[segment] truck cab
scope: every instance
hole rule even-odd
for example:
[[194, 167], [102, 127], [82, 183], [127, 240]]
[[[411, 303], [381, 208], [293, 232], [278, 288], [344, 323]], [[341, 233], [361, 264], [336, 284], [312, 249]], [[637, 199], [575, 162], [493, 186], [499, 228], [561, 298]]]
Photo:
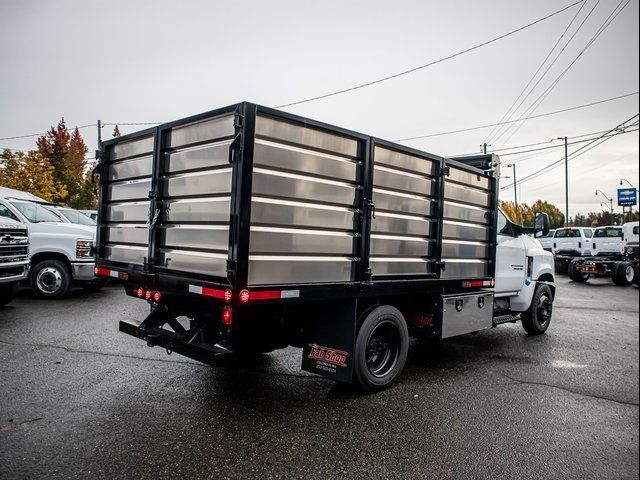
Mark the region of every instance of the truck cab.
[[638, 258], [639, 254], [640, 222], [629, 222], [622, 225], [623, 236], [622, 243], [620, 250], [620, 253], [625, 256]]
[[621, 254], [623, 240], [623, 227], [615, 226], [596, 227], [592, 240], [592, 248], [591, 246], [592, 255], [597, 256], [604, 256]]
[[586, 256], [591, 255], [591, 243], [593, 235], [593, 229], [584, 227], [564, 227], [556, 230], [553, 241], [552, 254], [557, 255]]

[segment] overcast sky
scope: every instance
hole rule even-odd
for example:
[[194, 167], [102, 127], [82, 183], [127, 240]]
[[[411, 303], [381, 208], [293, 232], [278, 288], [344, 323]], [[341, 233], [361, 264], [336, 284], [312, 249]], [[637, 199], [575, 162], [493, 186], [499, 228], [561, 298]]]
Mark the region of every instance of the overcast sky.
[[[357, 85], [423, 64], [503, 34], [572, 3], [572, 0], [515, 1], [511, 0], [397, 1], [178, 1], [1, 0], [0, 5], [0, 138], [42, 132], [64, 116], [71, 126], [102, 122], [146, 122], [167, 121], [245, 100], [273, 106]], [[285, 109], [294, 113], [391, 140], [442, 132], [498, 122], [543, 61], [581, 5], [498, 42], [434, 66], [367, 88]], [[579, 59], [535, 111], [536, 115], [639, 91], [638, 0], [633, 0]], [[622, 176], [638, 186], [638, 132], [618, 136], [570, 162], [570, 213], [600, 210], [596, 187], [613, 196]], [[541, 142], [561, 136], [574, 136], [607, 130], [638, 113], [638, 95], [594, 106], [526, 122], [510, 138], [508, 133], [492, 143], [493, 148]], [[524, 105], [528, 106], [568, 66], [618, 4], [620, 0], [588, 0], [561, 43], [562, 47], [594, 6], [594, 11]], [[403, 142], [441, 156], [475, 152], [492, 130], [486, 129]], [[564, 179], [562, 167], [520, 186], [520, 198], [528, 203], [543, 198], [564, 208]], [[505, 163], [517, 158], [517, 174], [520, 178], [563, 156], [562, 147], [527, 155], [502, 157]], [[35, 147], [35, 138], [0, 140], [0, 147], [30, 149]], [[81, 130], [91, 150], [96, 146], [96, 128]], [[513, 200], [512, 190], [502, 192], [501, 199]], [[103, 129], [103, 138], [111, 136], [111, 127]], [[123, 133], [134, 131], [137, 127], [121, 127]]]

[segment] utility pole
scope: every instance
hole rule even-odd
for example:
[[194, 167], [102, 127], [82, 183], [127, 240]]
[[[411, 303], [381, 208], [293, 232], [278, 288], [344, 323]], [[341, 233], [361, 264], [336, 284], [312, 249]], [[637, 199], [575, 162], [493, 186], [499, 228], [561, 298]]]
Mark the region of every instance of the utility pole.
[[486, 154], [487, 154], [487, 143], [484, 143], [483, 146], [483, 153]]
[[518, 219], [518, 205], [517, 186], [516, 167], [515, 163], [514, 163], [506, 165], [508, 167], [506, 168], [512, 167], [513, 171], [513, 175], [514, 197], [515, 209], [516, 217], [516, 222]]
[[569, 187], [568, 164], [568, 137], [558, 137], [559, 140], [564, 140], [565, 150], [565, 186], [566, 194], [565, 217], [566, 215], [565, 221], [568, 226], [569, 219]]
[[102, 126], [101, 124], [101, 120], [97, 120], [97, 127], [98, 131], [97, 140], [98, 148], [100, 151], [102, 142], [101, 141], [101, 130]]

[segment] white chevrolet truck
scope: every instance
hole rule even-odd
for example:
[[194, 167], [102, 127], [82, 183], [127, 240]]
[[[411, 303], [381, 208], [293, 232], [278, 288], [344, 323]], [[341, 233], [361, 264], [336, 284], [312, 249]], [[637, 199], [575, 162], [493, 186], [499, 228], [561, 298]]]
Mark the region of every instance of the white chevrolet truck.
[[25, 224], [16, 220], [6, 207], [0, 204], [0, 307], [10, 303], [16, 296], [20, 282], [26, 278], [29, 272], [29, 241], [27, 227]]
[[96, 232], [96, 227], [66, 223], [40, 203], [45, 201], [24, 192], [3, 188], [0, 197], [0, 208], [15, 221], [26, 224], [29, 232], [31, 266], [28, 278], [32, 289], [36, 295], [45, 298], [57, 299], [65, 296], [74, 284], [89, 290], [100, 289], [106, 281], [94, 276], [94, 267], [93, 248]]

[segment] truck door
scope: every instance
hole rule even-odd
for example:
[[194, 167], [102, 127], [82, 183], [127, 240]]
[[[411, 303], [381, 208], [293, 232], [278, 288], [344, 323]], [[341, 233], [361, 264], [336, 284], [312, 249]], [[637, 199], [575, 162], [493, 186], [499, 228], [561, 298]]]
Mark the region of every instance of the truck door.
[[526, 272], [526, 258], [524, 242], [521, 237], [516, 235], [512, 224], [501, 210], [498, 211], [496, 266], [496, 283], [495, 290], [496, 294], [520, 291], [524, 283]]

